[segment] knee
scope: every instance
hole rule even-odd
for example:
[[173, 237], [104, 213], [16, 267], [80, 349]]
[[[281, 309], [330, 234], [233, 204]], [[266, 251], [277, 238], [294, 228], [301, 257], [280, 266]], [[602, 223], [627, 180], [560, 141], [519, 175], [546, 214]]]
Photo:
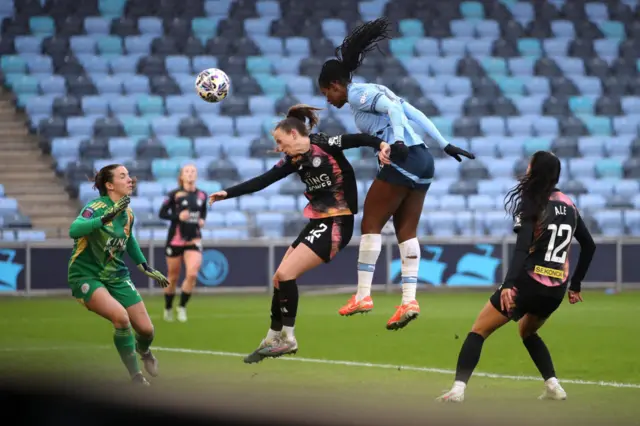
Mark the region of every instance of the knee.
[[111, 320], [115, 328], [123, 329], [130, 327], [130, 321], [129, 316], [127, 312], [124, 308], [122, 308], [113, 313]]
[[273, 280], [274, 286], [276, 288], [278, 288], [279, 282], [293, 280], [294, 280], [298, 277], [296, 275], [292, 273], [285, 270], [278, 269], [275, 273], [272, 280]]
[[373, 218], [369, 215], [365, 215], [361, 223], [361, 235], [372, 234], [380, 234], [385, 223], [379, 224], [380, 221]]
[[407, 227], [402, 226], [404, 227], [396, 228], [396, 237], [399, 245], [400, 244], [404, 244], [417, 238], [417, 231], [414, 227], [414, 229], [407, 229]]
[[169, 268], [167, 272], [167, 277], [171, 284], [174, 285], [175, 285], [176, 281], [179, 279], [180, 271], [172, 268]]
[[472, 327], [470, 332], [473, 333], [480, 335], [482, 338], [486, 339], [491, 335], [494, 330], [486, 327], [480, 324], [474, 324]]
[[519, 329], [519, 334], [521, 338], [524, 342], [530, 339], [539, 339], [539, 335], [534, 331], [530, 331], [523, 328]]
[[138, 334], [147, 338], [150, 338], [154, 336], [154, 331], [155, 333], [154, 327], [150, 322], [149, 324], [145, 324], [139, 327], [136, 331]]
[[198, 272], [199, 271], [195, 268], [193, 268], [188, 270], [185, 276], [186, 280], [191, 282], [195, 282], [197, 278]]

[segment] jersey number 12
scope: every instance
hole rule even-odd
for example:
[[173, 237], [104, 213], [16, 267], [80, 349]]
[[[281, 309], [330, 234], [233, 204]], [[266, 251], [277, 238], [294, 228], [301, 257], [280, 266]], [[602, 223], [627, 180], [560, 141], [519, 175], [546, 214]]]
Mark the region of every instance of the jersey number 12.
[[[544, 260], [547, 262], [551, 262], [563, 264], [565, 263], [567, 254], [567, 249], [572, 239], [573, 228], [567, 224], [555, 225], [557, 224], [549, 224], [548, 228], [551, 232], [551, 235]], [[556, 237], [564, 238], [559, 245], [556, 246]]]

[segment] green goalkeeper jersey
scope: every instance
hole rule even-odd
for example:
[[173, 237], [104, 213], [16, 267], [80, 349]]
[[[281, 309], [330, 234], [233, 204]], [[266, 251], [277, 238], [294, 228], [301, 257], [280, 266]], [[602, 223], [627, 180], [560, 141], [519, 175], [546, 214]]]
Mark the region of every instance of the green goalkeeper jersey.
[[103, 224], [101, 218], [106, 210], [115, 204], [107, 195], [95, 199], [87, 203], [70, 227], [70, 237], [74, 239], [74, 245], [68, 266], [68, 279], [70, 283], [86, 279], [95, 279], [105, 283], [114, 283], [129, 279], [129, 271], [123, 259], [126, 250], [136, 265], [147, 262], [132, 232], [134, 221], [133, 211], [129, 208], [119, 214], [110, 222]]

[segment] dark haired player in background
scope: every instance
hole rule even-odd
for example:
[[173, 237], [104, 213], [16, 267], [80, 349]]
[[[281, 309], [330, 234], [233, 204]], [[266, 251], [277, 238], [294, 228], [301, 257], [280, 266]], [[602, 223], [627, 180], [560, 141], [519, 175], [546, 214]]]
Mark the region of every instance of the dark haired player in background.
[[526, 173], [508, 195], [509, 212], [515, 220], [514, 230], [517, 234], [516, 245], [504, 283], [491, 297], [478, 316], [460, 351], [454, 384], [451, 390], [440, 397], [439, 401], [462, 402], [467, 384], [479, 360], [484, 341], [496, 330], [512, 320], [518, 322], [519, 333], [526, 348], [544, 380], [545, 389], [540, 399], [565, 400], [567, 394], [558, 381], [549, 350], [537, 332], [562, 302], [569, 283], [569, 252], [573, 236], [579, 243], [581, 249], [579, 259], [568, 289], [568, 300], [572, 304], [582, 301], [581, 284], [589, 268], [596, 246], [577, 209], [569, 197], [556, 188], [561, 173], [561, 163], [554, 154], [540, 150], [533, 155]]
[[195, 288], [198, 274], [202, 261], [202, 253], [201, 230], [204, 225], [207, 213], [207, 194], [196, 187], [197, 171], [195, 165], [189, 164], [181, 168], [178, 179], [178, 188], [168, 194], [159, 212], [159, 217], [171, 221], [167, 237], [165, 252], [168, 269], [168, 278], [171, 284], [164, 290], [165, 298], [164, 321], [173, 321], [173, 301], [183, 261], [185, 265], [185, 278], [181, 286], [180, 304], [177, 309], [177, 319], [181, 322], [187, 322], [186, 306]]

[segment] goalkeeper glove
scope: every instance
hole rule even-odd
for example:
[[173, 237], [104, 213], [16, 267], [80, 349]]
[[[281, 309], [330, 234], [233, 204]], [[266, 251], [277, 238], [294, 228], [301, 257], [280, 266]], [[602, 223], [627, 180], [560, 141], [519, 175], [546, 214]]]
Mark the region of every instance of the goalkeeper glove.
[[470, 159], [475, 159], [475, 155], [451, 144], [449, 144], [444, 148], [444, 152], [455, 159], [459, 162], [463, 161], [462, 160], [460, 156], [461, 155]]
[[391, 161], [395, 162], [402, 161], [406, 159], [409, 153], [409, 148], [401, 141], [397, 141], [390, 146], [390, 157]]
[[138, 269], [146, 275], [150, 277], [156, 281], [162, 288], [166, 288], [170, 284], [167, 278], [160, 272], [156, 270], [151, 267], [146, 263], [141, 264], [137, 265]]
[[105, 224], [112, 221], [116, 216], [127, 208], [130, 202], [130, 198], [127, 194], [119, 200], [112, 206], [108, 209], [105, 212], [101, 217], [102, 224]]

